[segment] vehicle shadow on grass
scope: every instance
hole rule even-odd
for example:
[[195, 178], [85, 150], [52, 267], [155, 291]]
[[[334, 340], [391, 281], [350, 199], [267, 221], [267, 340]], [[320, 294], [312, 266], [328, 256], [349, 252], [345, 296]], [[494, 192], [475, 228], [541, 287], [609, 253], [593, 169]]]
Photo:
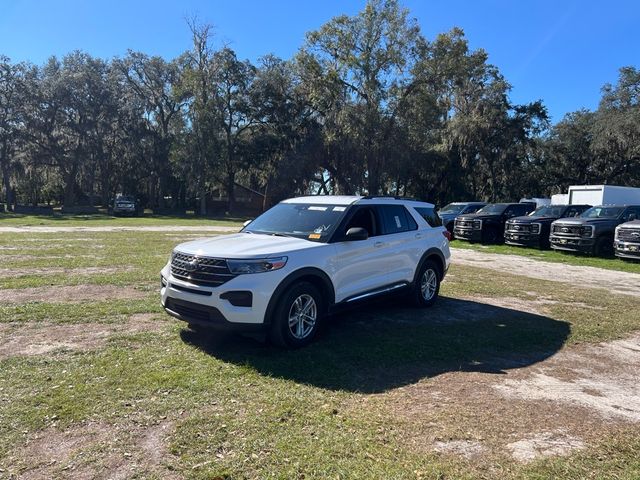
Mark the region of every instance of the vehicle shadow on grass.
[[523, 367], [542, 361], [561, 349], [570, 332], [570, 324], [535, 314], [467, 300], [441, 297], [431, 309], [398, 308], [401, 299], [391, 299], [334, 316], [313, 344], [300, 350], [286, 351], [246, 338], [229, 335], [195, 333], [188, 329], [181, 330], [182, 340], [223, 361], [254, 368], [262, 374], [286, 379], [327, 389], [377, 393], [409, 384], [450, 371], [482, 372], [500, 374], [510, 369]]

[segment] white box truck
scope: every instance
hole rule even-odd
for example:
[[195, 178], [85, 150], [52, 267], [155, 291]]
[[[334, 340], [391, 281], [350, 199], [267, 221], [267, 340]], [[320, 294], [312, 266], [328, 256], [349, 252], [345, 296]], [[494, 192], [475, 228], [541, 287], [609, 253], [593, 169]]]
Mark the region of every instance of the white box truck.
[[595, 206], [602, 205], [620, 205], [629, 204], [640, 205], [640, 188], [608, 185], [583, 185], [581, 186], [570, 186], [568, 193], [568, 204], [572, 205], [583, 204]]
[[568, 194], [555, 194], [551, 196], [551, 205], [565, 205], [569, 204], [568, 199], [569, 198]]

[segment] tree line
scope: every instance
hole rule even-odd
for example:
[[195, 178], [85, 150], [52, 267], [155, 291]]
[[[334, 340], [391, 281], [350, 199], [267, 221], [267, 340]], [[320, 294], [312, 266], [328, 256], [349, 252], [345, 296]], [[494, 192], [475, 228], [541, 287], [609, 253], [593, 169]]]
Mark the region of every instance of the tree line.
[[215, 47], [211, 26], [188, 20], [193, 42], [190, 48], [172, 61], [130, 50], [126, 56], [104, 61], [79, 50], [39, 65], [16, 63], [0, 55], [0, 167], [2, 171], [2, 197], [7, 204], [108, 204], [117, 193], [135, 194], [144, 205], [155, 209], [193, 209], [200, 214], [213, 213], [211, 200], [222, 198], [225, 212], [238, 211], [237, 189], [259, 194], [264, 209], [280, 199], [301, 194], [380, 194], [413, 196], [440, 204], [453, 200], [508, 200], [562, 192], [568, 185], [590, 183], [640, 185], [640, 72], [632, 67], [621, 68], [617, 85], [605, 85], [597, 111], [578, 110], [552, 126], [542, 100], [519, 106], [509, 100], [510, 85], [483, 49], [471, 50], [462, 30], [455, 28], [428, 41], [422, 34], [415, 19], [395, 0], [371, 0], [357, 16], [337, 16], [310, 34], [295, 56], [287, 60], [268, 54], [255, 64], [239, 58], [229, 46]]

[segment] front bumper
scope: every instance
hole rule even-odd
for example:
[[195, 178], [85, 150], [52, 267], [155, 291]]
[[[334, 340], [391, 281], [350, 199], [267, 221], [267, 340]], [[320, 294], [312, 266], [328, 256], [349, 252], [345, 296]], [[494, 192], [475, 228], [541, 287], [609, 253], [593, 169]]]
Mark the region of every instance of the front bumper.
[[640, 244], [638, 243], [615, 241], [614, 246], [615, 250], [615, 254], [617, 257], [624, 258], [640, 260]]
[[453, 232], [455, 238], [461, 240], [465, 240], [473, 242], [480, 242], [482, 239], [482, 230], [455, 227]]
[[533, 234], [526, 232], [513, 232], [507, 231], [504, 236], [505, 240], [505, 244], [518, 246], [531, 247], [540, 247], [542, 243], [542, 237], [538, 234]]
[[136, 213], [136, 208], [134, 207], [116, 207], [112, 210], [114, 214], [127, 215], [135, 215]]
[[163, 307], [171, 316], [189, 323], [213, 328], [246, 331], [257, 331], [263, 329], [268, 322], [265, 318], [267, 309], [271, 295], [277, 286], [286, 275], [285, 269], [273, 272], [245, 275], [240, 275], [217, 287], [205, 287], [192, 284], [172, 277], [168, 263], [161, 272], [161, 302]]
[[559, 250], [587, 253], [592, 253], [596, 239], [592, 238], [570, 237], [551, 234], [550, 238], [550, 245], [552, 249]]

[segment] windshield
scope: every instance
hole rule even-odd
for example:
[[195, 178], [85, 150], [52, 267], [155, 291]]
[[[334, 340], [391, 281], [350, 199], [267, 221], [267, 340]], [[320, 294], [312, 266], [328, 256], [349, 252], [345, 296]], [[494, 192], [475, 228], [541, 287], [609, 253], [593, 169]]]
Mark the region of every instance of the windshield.
[[477, 213], [482, 214], [501, 214], [505, 211], [508, 206], [509, 205], [501, 204], [490, 204], [477, 211]]
[[116, 201], [121, 202], [128, 202], [132, 203], [135, 201], [133, 196], [121, 196], [117, 198]]
[[621, 214], [624, 209], [623, 207], [608, 207], [598, 206], [590, 208], [581, 214], [580, 217], [585, 218], [617, 218]]
[[529, 215], [535, 217], [549, 217], [560, 218], [563, 214], [563, 213], [566, 208], [565, 206], [541, 206]]
[[438, 211], [439, 214], [458, 214], [462, 212], [465, 207], [465, 204], [456, 204], [450, 203]]
[[342, 205], [280, 203], [261, 215], [250, 223], [241, 231], [259, 234], [265, 234], [291, 236], [322, 242], [327, 242], [349, 206]]

